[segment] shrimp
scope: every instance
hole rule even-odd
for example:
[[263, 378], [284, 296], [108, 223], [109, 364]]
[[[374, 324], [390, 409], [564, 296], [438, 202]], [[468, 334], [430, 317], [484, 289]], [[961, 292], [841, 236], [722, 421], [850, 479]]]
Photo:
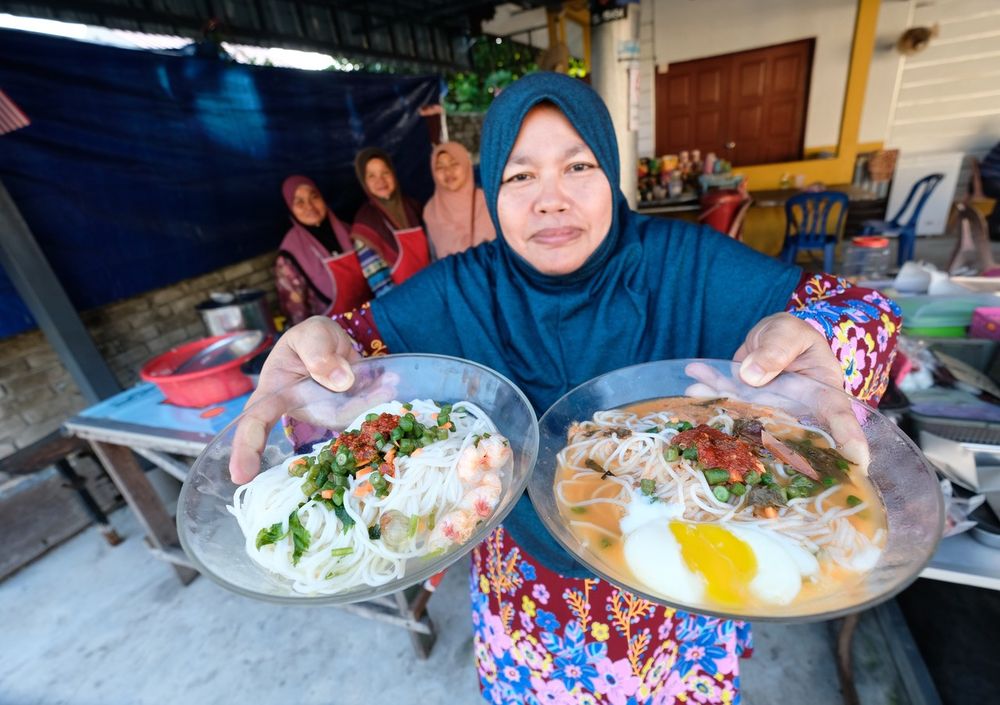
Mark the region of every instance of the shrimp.
[[463, 449], [457, 463], [458, 476], [465, 484], [478, 485], [483, 475], [500, 469], [508, 462], [512, 455], [509, 443], [503, 436], [495, 434], [480, 438], [478, 442]]
[[471, 536], [479, 521], [475, 513], [461, 509], [456, 509], [446, 514], [440, 518], [428, 539], [428, 545], [431, 550], [443, 549], [454, 543], [458, 544], [465, 543]]
[[481, 479], [480, 484], [468, 491], [459, 502], [459, 508], [468, 511], [472, 512], [480, 517], [488, 517], [497, 506], [502, 490], [501, 478], [495, 473], [485, 473]]

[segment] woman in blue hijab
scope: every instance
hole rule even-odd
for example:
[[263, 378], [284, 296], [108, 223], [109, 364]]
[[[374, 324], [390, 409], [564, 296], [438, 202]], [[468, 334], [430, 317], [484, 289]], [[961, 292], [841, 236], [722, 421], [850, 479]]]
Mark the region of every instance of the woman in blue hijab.
[[[485, 364], [514, 380], [540, 413], [571, 388], [609, 370], [651, 360], [697, 357], [740, 359], [743, 380], [761, 385], [786, 369], [872, 396], [881, 393], [891, 359], [899, 309], [877, 294], [822, 275], [810, 277], [708, 229], [681, 222], [644, 217], [631, 211], [618, 187], [620, 167], [613, 126], [602, 100], [584, 83], [561, 75], [542, 73], [523, 78], [504, 91], [492, 105], [483, 128], [481, 160], [483, 187], [498, 239], [436, 263], [366, 308], [337, 320], [313, 318], [285, 334], [264, 366], [255, 399], [307, 375], [340, 392], [354, 382], [349, 365], [359, 345], [369, 352], [422, 352], [454, 355]], [[590, 575], [553, 541], [524, 496], [500, 529], [474, 551], [472, 585], [476, 656], [484, 698], [493, 702], [585, 703], [602, 694], [610, 703], [671, 703], [684, 692], [704, 703], [738, 702], [738, 658], [750, 644], [747, 625], [659, 608]], [[235, 482], [247, 482], [257, 470], [266, 430], [274, 418], [251, 417], [240, 429], [230, 468]], [[863, 391], [851, 378], [862, 370]]]

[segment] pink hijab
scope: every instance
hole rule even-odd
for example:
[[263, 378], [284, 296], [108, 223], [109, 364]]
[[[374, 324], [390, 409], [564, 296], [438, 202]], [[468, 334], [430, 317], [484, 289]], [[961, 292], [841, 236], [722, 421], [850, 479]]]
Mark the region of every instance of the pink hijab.
[[[292, 227], [285, 236], [280, 247], [281, 251], [291, 254], [315, 287], [329, 299], [334, 299], [333, 281], [323, 259], [331, 256], [331, 252], [327, 249], [301, 224], [292, 215]], [[328, 219], [343, 253], [352, 252], [354, 248], [348, 230], [327, 205]], [[316, 186], [312, 179], [299, 175], [291, 175], [282, 184], [282, 194], [291, 213], [295, 191], [302, 185]]]
[[[487, 209], [483, 190], [475, 187], [471, 158], [465, 147], [455, 142], [447, 142], [434, 147], [431, 157], [431, 167], [436, 183], [435, 192], [423, 211], [424, 221], [437, 258], [460, 252], [495, 237], [495, 231]], [[435, 168], [437, 157], [445, 152], [458, 162], [466, 174], [466, 180], [458, 191], [449, 191], [439, 182]]]

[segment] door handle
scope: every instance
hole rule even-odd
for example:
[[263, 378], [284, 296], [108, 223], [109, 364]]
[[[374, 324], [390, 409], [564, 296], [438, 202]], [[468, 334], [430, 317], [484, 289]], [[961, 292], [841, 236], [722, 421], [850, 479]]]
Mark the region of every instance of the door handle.
[[724, 146], [728, 149], [733, 149], [737, 146], [736, 145], [735, 141], [728, 141]]

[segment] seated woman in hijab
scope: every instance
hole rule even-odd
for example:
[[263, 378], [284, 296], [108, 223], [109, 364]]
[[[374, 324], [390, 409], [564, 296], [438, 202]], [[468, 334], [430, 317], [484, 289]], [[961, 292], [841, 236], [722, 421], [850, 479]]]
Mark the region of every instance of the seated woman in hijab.
[[342, 313], [358, 307], [372, 298], [372, 288], [363, 274], [358, 260], [377, 256], [361, 244], [352, 240], [346, 227], [328, 207], [314, 182], [305, 176], [293, 175], [285, 180], [282, 187], [283, 196], [291, 214], [292, 226], [281, 243], [275, 265], [275, 277], [280, 306], [292, 325], [298, 323], [313, 315]]
[[[700, 225], [643, 216], [631, 211], [619, 187], [620, 165], [614, 128], [604, 103], [587, 84], [563, 75], [536, 72], [505, 89], [489, 109], [482, 132], [482, 185], [498, 239], [434, 263], [406, 285], [347, 317], [310, 319], [283, 336], [272, 352], [252, 401], [307, 376], [337, 392], [351, 388], [356, 350], [448, 354], [479, 362], [507, 376], [525, 392], [539, 416], [568, 390], [607, 371], [654, 360], [706, 357], [736, 359], [743, 381], [762, 386], [783, 371], [797, 372], [875, 403], [886, 386], [900, 320], [899, 307], [875, 291], [857, 288], [829, 275], [808, 275]], [[749, 624], [661, 608], [589, 573], [550, 537], [525, 495], [490, 538], [473, 551], [471, 579], [475, 651], [483, 697], [489, 702], [739, 703], [739, 659], [751, 646]], [[235, 482], [247, 482], [259, 469], [267, 428], [276, 420], [264, 409], [251, 410], [238, 430], [229, 469]], [[864, 463], [868, 446], [849, 407], [828, 413], [845, 455]], [[473, 289], [478, 296], [447, 295]]]
[[430, 251], [421, 221], [419, 204], [401, 192], [390, 156], [383, 149], [367, 148], [358, 153], [355, 160], [356, 175], [368, 198], [358, 211], [351, 229], [351, 236], [371, 250], [360, 259], [362, 268], [377, 298], [387, 292], [395, 285], [403, 282], [430, 262]]
[[475, 186], [472, 163], [468, 150], [459, 143], [450, 142], [437, 145], [432, 152], [431, 163], [436, 192], [424, 207], [423, 216], [436, 259], [442, 258], [495, 238], [495, 232], [487, 209], [483, 190]]

